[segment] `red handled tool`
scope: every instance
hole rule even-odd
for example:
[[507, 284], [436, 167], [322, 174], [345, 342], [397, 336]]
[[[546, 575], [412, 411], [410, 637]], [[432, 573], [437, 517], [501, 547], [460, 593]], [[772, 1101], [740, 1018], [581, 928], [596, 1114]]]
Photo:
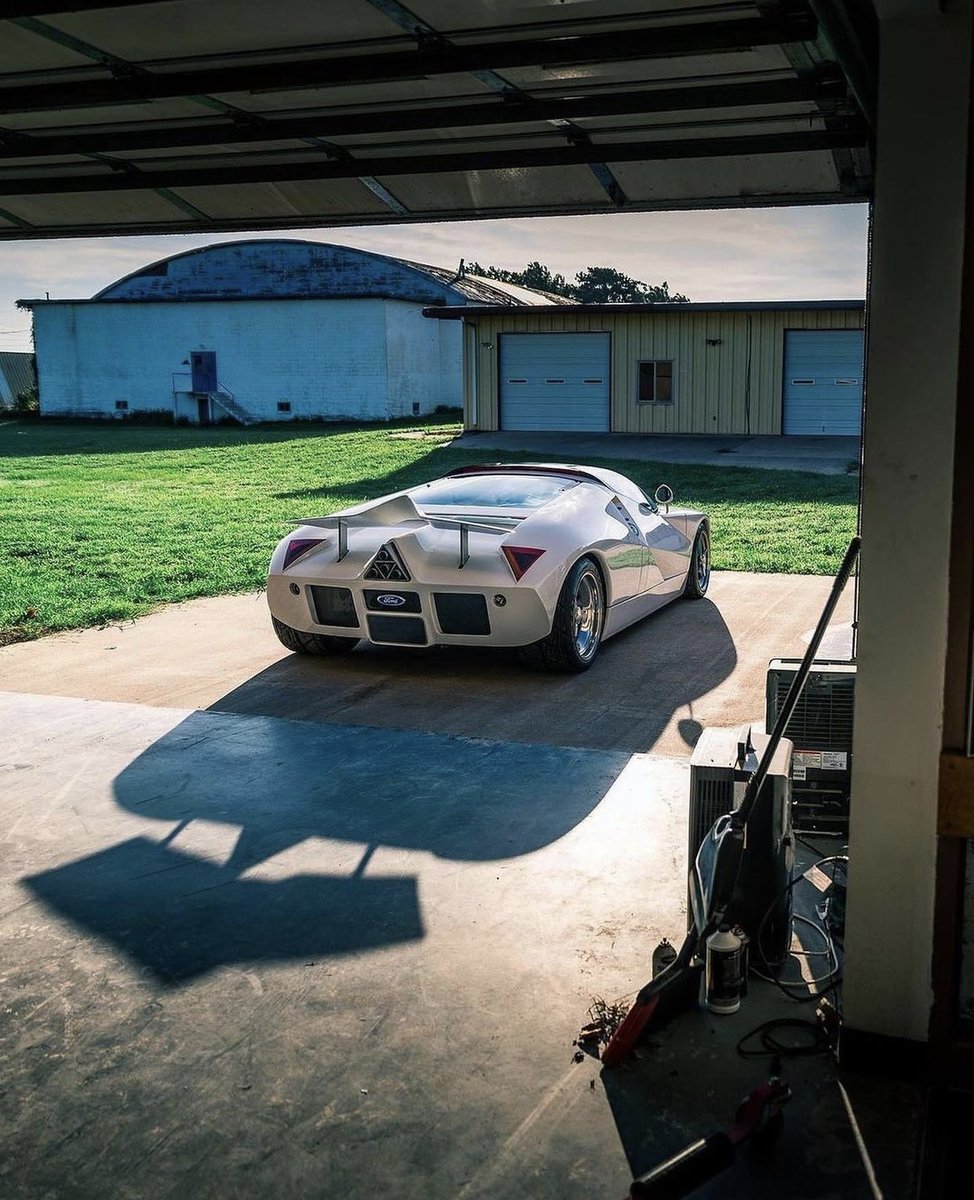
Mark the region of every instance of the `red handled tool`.
[[738, 1107], [734, 1123], [728, 1130], [718, 1131], [694, 1142], [632, 1183], [628, 1200], [680, 1200], [732, 1165], [736, 1158], [738, 1147], [750, 1138], [776, 1136], [782, 1124], [784, 1106], [791, 1098], [791, 1089], [774, 1072], [767, 1082], [751, 1092]]

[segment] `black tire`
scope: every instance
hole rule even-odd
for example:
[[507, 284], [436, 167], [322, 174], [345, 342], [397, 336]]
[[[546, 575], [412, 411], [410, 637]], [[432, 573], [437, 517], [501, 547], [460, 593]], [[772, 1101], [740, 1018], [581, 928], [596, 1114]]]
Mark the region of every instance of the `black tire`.
[[703, 522], [697, 532], [692, 549], [689, 568], [683, 594], [685, 598], [692, 600], [703, 598], [707, 593], [710, 577], [710, 539], [709, 526]]
[[354, 649], [359, 642], [360, 638], [313, 634], [297, 630], [272, 617], [273, 628], [280, 642], [289, 650], [296, 653], [321, 656], [345, 654]]
[[556, 609], [551, 633], [543, 639], [521, 649], [520, 656], [523, 662], [535, 668], [567, 673], [578, 673], [588, 669], [596, 657], [601, 641], [605, 615], [605, 588], [599, 568], [591, 558], [585, 557], [574, 564], [564, 582]]

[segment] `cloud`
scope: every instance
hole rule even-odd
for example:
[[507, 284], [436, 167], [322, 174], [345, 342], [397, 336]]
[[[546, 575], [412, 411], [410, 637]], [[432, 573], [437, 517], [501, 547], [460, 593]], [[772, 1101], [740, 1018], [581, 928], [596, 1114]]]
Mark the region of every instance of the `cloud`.
[[516, 270], [537, 259], [569, 278], [590, 265], [610, 265], [650, 284], [666, 280], [672, 289], [698, 301], [859, 298], [865, 294], [867, 214], [865, 205], [831, 206], [524, 218], [414, 225], [358, 227], [277, 233], [154, 236], [3, 243], [0, 247], [0, 349], [29, 349], [29, 316], [13, 308], [17, 298], [87, 298], [116, 279], [155, 260], [198, 246], [249, 237], [295, 237], [341, 244], [451, 267], [463, 258]]

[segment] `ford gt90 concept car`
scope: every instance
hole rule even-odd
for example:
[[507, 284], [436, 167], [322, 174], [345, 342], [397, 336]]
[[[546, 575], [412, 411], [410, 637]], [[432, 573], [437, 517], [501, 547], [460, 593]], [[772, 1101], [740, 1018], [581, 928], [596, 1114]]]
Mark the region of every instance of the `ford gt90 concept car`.
[[432, 481], [326, 517], [306, 519], [274, 549], [266, 593], [276, 634], [286, 648], [301, 653], [325, 655], [348, 652], [362, 639], [378, 645], [427, 647], [433, 645], [518, 647], [526, 662], [549, 669], [578, 672], [589, 667], [604, 640], [680, 596], [699, 598], [706, 593], [710, 571], [709, 525], [703, 512], [668, 507], [673, 493], [664, 484], [651, 499], [631, 480], [612, 470], [577, 465], [520, 463], [463, 467]]

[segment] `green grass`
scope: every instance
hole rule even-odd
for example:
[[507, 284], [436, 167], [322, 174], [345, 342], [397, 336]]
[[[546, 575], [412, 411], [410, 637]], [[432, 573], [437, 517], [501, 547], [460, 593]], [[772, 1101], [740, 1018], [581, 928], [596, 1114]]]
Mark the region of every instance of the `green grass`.
[[[459, 430], [455, 424], [430, 419], [394, 425], [201, 429], [15, 421], [0, 422], [0, 643], [35, 637], [55, 630], [124, 620], [167, 602], [262, 587], [270, 551], [294, 518], [321, 514], [408, 486], [484, 457], [444, 447]], [[835, 571], [855, 523], [856, 479], [846, 476], [602, 460], [651, 490], [663, 479], [674, 487], [678, 503], [706, 509], [712, 522], [714, 567], [721, 569], [821, 574]]]

